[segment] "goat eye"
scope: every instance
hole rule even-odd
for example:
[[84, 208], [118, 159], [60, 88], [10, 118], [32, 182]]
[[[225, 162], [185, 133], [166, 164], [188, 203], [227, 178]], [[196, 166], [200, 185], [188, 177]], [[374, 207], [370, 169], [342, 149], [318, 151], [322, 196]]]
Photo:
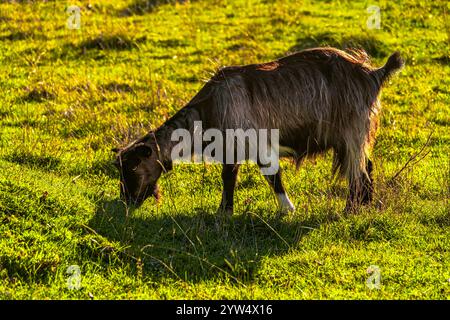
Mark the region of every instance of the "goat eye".
[[137, 166], [133, 168], [132, 171], [136, 171], [138, 167], [139, 166]]

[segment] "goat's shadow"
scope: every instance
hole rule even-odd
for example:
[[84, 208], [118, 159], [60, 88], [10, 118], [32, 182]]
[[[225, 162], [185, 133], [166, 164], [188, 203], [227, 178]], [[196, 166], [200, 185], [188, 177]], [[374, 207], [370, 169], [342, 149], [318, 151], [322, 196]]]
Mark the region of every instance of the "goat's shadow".
[[324, 222], [324, 217], [315, 216], [302, 220], [281, 218], [274, 213], [237, 213], [232, 217], [222, 217], [210, 212], [199, 210], [193, 213], [179, 212], [172, 214], [161, 212], [151, 216], [134, 213], [117, 200], [98, 202], [96, 213], [89, 223], [89, 227], [102, 236], [115, 243], [119, 242], [125, 253], [122, 258], [130, 267], [130, 272], [141, 272], [152, 277], [178, 277], [184, 280], [196, 282], [218, 277], [226, 277], [232, 281], [243, 282], [251, 282], [262, 261], [266, 257], [284, 255], [293, 247], [297, 246], [303, 237]]

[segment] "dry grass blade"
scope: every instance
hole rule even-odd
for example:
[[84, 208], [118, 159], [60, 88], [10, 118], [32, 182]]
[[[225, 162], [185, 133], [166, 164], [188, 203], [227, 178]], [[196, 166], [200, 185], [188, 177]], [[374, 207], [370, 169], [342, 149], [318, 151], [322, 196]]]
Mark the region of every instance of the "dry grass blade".
[[395, 181], [401, 174], [404, 170], [411, 166], [415, 165], [425, 158], [431, 151], [430, 149], [426, 149], [429, 145], [431, 141], [432, 136], [434, 132], [434, 130], [432, 130], [429, 135], [424, 145], [422, 146], [418, 152], [414, 153], [402, 167], [388, 180], [387, 184], [389, 185], [393, 185]]

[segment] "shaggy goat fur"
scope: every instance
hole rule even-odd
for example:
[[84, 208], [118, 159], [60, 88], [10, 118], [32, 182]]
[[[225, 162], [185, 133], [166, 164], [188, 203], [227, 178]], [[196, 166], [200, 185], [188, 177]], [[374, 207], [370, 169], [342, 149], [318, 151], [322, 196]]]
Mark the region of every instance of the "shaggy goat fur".
[[137, 144], [146, 144], [154, 149], [158, 149], [158, 159], [163, 164], [171, 168], [170, 151], [174, 144], [170, 139], [172, 131], [180, 127], [193, 131], [193, 121], [202, 120], [203, 129], [216, 128], [224, 132], [227, 129], [279, 129], [279, 145], [286, 151], [284, 155], [292, 156], [299, 164], [306, 156], [313, 156], [330, 149], [334, 150], [333, 170], [348, 178], [350, 185], [352, 201], [356, 199], [363, 188], [371, 188], [371, 164], [367, 156], [367, 150], [371, 147], [378, 124], [377, 115], [381, 106], [378, 98], [381, 87], [394, 72], [402, 67], [403, 61], [397, 52], [390, 56], [385, 66], [378, 68], [371, 67], [367, 54], [363, 51], [350, 51], [346, 52], [333, 48], [316, 48], [299, 52], [268, 63], [221, 68], [205, 85], [190, 102], [157, 130], [148, 134], [120, 152], [118, 156], [127, 154]]

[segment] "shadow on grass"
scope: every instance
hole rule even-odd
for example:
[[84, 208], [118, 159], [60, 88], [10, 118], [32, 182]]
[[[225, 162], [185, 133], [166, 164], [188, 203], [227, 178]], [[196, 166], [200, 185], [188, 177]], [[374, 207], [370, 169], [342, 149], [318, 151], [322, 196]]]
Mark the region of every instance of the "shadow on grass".
[[[190, 0], [186, 0], [135, 0], [126, 7], [120, 10], [118, 13], [119, 16], [124, 16], [143, 15], [148, 13], [152, 13], [158, 6], [166, 4], [184, 3]], [[192, 0], [189, 2], [194, 2]]]
[[[10, 34], [2, 35], [0, 37], [0, 41], [12, 41], [31, 40], [45, 40], [49, 39], [43, 34], [37, 34], [33, 32], [29, 31], [19, 31], [15, 30], [8, 33]], [[1, 22], [1, 17], [0, 20]]]
[[41, 87], [36, 87], [38, 88], [29, 89], [26, 95], [25, 95], [20, 99], [22, 99], [27, 102], [41, 102], [55, 99], [55, 95], [45, 88]]
[[4, 157], [4, 159], [10, 162], [18, 164], [24, 165], [31, 168], [39, 168], [43, 170], [49, 171], [56, 170], [60, 164], [61, 160], [55, 157], [47, 155], [37, 155], [26, 152], [19, 151], [10, 154]]
[[450, 55], [443, 55], [436, 57], [432, 58], [432, 62], [433, 61], [440, 64], [445, 66], [450, 65]]
[[[95, 60], [102, 60], [107, 58], [110, 52], [119, 52], [136, 50], [140, 50], [143, 45], [150, 44], [154, 47], [163, 48], [174, 48], [187, 47], [188, 45], [186, 41], [178, 39], [169, 39], [157, 40], [151, 39], [146, 36], [131, 36], [121, 33], [116, 34], [100, 35], [86, 39], [79, 43], [67, 43], [50, 50], [49, 51], [52, 59], [65, 59], [86, 57]], [[155, 59], [172, 59], [174, 55], [165, 55], [160, 57], [155, 57]], [[23, 53], [27, 53], [26, 49]]]
[[188, 281], [196, 282], [218, 277], [244, 284], [253, 280], [264, 257], [284, 254], [297, 245], [303, 237], [324, 222], [322, 218], [316, 217], [301, 221], [282, 218], [273, 213], [269, 216], [262, 213], [238, 213], [231, 217], [223, 217], [201, 210], [194, 212], [180, 212], [170, 215], [166, 213], [143, 217], [126, 208], [119, 200], [99, 202], [96, 213], [88, 225], [96, 232], [111, 241], [119, 242], [121, 247], [126, 247], [125, 260], [129, 261], [131, 269], [138, 268], [135, 261], [140, 261], [144, 273], [153, 277], [164, 277], [171, 276]]
[[[49, 50], [48, 59], [52, 60], [59, 59], [78, 59], [82, 57], [87, 57], [94, 60], [102, 60], [108, 57], [108, 52], [116, 52], [129, 51], [139, 49], [141, 45], [148, 41], [146, 36], [137, 37], [128, 35], [124, 33], [116, 33], [114, 34], [102, 34], [95, 36], [91, 36], [78, 43], [68, 42], [55, 47]], [[23, 53], [26, 54], [32, 53], [32, 50], [24, 50]]]
[[116, 34], [114, 35], [101, 35], [84, 41], [78, 45], [78, 49], [85, 50], [95, 49], [104, 50], [114, 50], [118, 51], [127, 50], [138, 47], [140, 43], [142, 43], [147, 40], [145, 36], [137, 38], [131, 37], [125, 34]]

